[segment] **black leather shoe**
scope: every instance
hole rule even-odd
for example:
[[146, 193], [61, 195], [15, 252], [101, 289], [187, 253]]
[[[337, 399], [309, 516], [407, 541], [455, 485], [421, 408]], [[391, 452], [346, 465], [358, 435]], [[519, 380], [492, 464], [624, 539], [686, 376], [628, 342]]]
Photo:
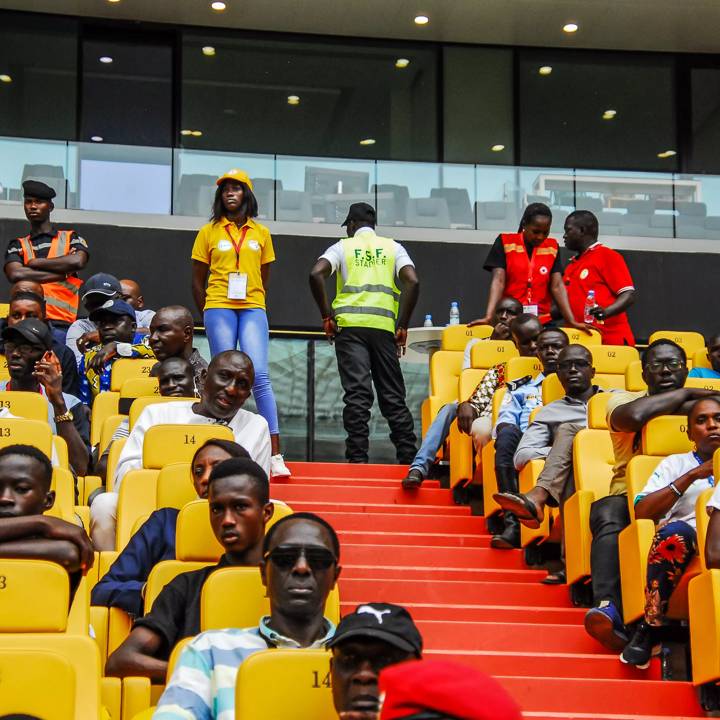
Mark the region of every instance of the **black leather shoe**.
[[406, 477], [402, 481], [402, 487], [405, 489], [418, 489], [421, 485], [424, 479], [424, 478], [420, 471], [416, 469], [410, 469]]
[[515, 549], [520, 547], [520, 526], [518, 520], [514, 514], [506, 512], [504, 516], [505, 528], [501, 534], [495, 535], [491, 538], [490, 547], [497, 549]]

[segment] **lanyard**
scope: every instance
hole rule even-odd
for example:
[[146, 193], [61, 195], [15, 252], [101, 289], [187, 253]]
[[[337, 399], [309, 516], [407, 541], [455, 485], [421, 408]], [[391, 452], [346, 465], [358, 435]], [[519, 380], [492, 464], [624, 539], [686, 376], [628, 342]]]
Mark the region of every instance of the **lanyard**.
[[239, 242], [236, 242], [232, 236], [229, 230], [229, 224], [225, 226], [226, 232], [231, 241], [236, 252], [237, 260], [237, 270], [240, 271], [240, 251], [242, 247], [246, 235], [250, 228], [246, 225], [240, 230], [241, 236]]
[[[693, 454], [695, 458], [698, 463], [698, 465], [702, 465], [704, 462], [699, 456], [697, 452], [693, 450]], [[710, 475], [707, 479], [707, 480], [711, 487], [715, 487], [715, 483], [714, 476]]]
[[528, 269], [527, 292], [527, 303], [528, 305], [532, 304], [532, 285], [534, 273], [535, 266], [536, 252], [537, 248], [533, 247], [531, 256], [528, 262]]

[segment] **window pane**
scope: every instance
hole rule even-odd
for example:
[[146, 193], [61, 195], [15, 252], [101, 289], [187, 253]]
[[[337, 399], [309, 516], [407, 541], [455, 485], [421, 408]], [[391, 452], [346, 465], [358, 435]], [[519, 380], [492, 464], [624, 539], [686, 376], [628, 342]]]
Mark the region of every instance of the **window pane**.
[[170, 45], [127, 42], [112, 42], [97, 39], [83, 41], [82, 140], [89, 141], [98, 138], [107, 143], [169, 147], [172, 143], [172, 51]]
[[513, 164], [513, 97], [512, 50], [456, 47], [445, 47], [444, 52], [443, 70], [444, 74], [444, 144], [445, 160], [449, 162], [507, 164]]
[[[202, 136], [182, 135], [179, 143], [188, 148], [358, 158], [437, 159], [435, 50], [428, 49], [401, 50], [381, 46], [264, 40], [186, 35], [183, 42], [182, 129], [201, 131]], [[395, 67], [399, 58], [410, 61], [402, 68]]]
[[18, 18], [3, 13], [0, 25], [0, 110], [0, 135], [54, 139], [75, 139], [76, 133], [77, 23], [60, 18]]
[[720, 172], [720, 124], [718, 120], [720, 116], [720, 70], [712, 68], [696, 68], [691, 70], [692, 116], [692, 148], [689, 166], [694, 170], [700, 172]]
[[604, 53], [562, 53], [532, 50], [520, 52], [519, 81], [521, 164], [618, 169], [622, 168], [672, 171], [676, 168], [675, 141], [675, 119], [673, 101], [673, 60]]

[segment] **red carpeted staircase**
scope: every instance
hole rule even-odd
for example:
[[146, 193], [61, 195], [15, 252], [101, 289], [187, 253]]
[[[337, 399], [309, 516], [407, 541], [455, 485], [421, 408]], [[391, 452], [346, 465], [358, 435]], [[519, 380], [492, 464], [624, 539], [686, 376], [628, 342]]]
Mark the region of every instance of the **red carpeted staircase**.
[[410, 610], [424, 637], [426, 657], [452, 658], [496, 676], [524, 709], [525, 716], [539, 719], [562, 718], [661, 718], [704, 717], [691, 683], [662, 681], [657, 658], [646, 672], [629, 667], [586, 635], [583, 626], [584, 609], [572, 607], [567, 588], [540, 585], [545, 572], [526, 568], [520, 551], [497, 551], [490, 548], [483, 517], [472, 516], [469, 508], [454, 505], [451, 492], [428, 480], [419, 491], [408, 492], [399, 487], [406, 468], [392, 465], [353, 465], [326, 463], [289, 463], [294, 476], [286, 481], [273, 481], [271, 497], [288, 502], [294, 509], [318, 512], [337, 529], [341, 543], [340, 595], [343, 613], [368, 600], [400, 603]]

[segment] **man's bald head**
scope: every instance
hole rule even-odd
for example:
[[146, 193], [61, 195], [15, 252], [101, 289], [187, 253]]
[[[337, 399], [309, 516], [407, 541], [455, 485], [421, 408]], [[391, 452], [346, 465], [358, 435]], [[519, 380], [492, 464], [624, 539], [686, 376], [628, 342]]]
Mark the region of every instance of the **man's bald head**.
[[35, 294], [44, 299], [44, 290], [41, 283], [30, 280], [19, 280], [10, 287], [10, 298], [12, 299], [18, 292], [27, 292]]
[[183, 357], [187, 360], [192, 353], [193, 333], [193, 318], [190, 312], [186, 307], [179, 305], [171, 305], [159, 309], [155, 314], [150, 324], [148, 342], [158, 360], [164, 360], [170, 357]]
[[144, 300], [141, 289], [138, 283], [130, 279], [120, 279], [121, 289], [121, 298], [136, 310], [141, 310], [145, 308]]

